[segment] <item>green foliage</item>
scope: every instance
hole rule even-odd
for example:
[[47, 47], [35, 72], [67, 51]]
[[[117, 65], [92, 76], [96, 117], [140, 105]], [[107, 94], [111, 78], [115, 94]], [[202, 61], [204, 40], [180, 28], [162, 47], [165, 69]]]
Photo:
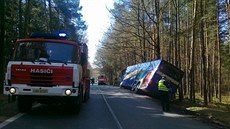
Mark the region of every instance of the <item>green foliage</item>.
[[82, 20], [82, 14], [80, 12], [82, 8], [79, 4], [80, 1], [70, 0], [54, 0], [54, 1], [57, 6], [57, 7], [60, 11], [61, 12], [64, 23], [62, 24], [64, 24], [63, 28], [59, 28], [65, 30], [71, 37], [74, 41], [74, 39], [78, 41], [79, 42], [81, 42], [82, 38], [83, 37], [85, 33], [84, 33], [86, 29], [85, 21]]
[[[25, 38], [30, 36], [32, 32], [58, 32], [62, 31], [66, 32], [70, 40], [76, 41], [80, 43], [87, 43], [86, 36], [86, 31], [87, 27], [85, 23], [82, 18], [81, 9], [83, 8], [79, 4], [80, 0], [9, 0], [5, 0], [1, 5], [1, 26], [0, 30], [1, 34], [1, 53], [0, 58], [2, 59], [1, 64], [1, 68], [0, 75], [1, 79], [4, 75], [4, 69], [6, 68], [6, 64], [12, 55], [14, 44], [15, 41], [20, 38]], [[2, 79], [1, 82], [2, 85]]]
[[[223, 43], [227, 36], [220, 27], [224, 27], [226, 30], [226, 23], [222, 22], [223, 16], [226, 16], [226, 11], [223, 5], [226, 1], [221, 0], [221, 4], [214, 0], [160, 0], [121, 0], [114, 4], [114, 9], [110, 10], [113, 17], [113, 23], [109, 31], [105, 35], [97, 55], [97, 59], [95, 63], [99, 65], [106, 72], [110, 73], [108, 68], [119, 69], [116, 75], [120, 75], [122, 70], [128, 66], [131, 65], [156, 59], [160, 54], [162, 59], [164, 59], [181, 68], [185, 73], [182, 89], [184, 95], [189, 95], [191, 99], [195, 100], [195, 94], [191, 93], [196, 90], [203, 94], [204, 94], [204, 88], [207, 91], [209, 96], [205, 95], [205, 100], [213, 98], [222, 93], [217, 89], [221, 87], [221, 92], [227, 94], [229, 91], [229, 70], [230, 72], [229, 52], [224, 52], [229, 50], [229, 43], [225, 46]], [[218, 66], [220, 56], [222, 68], [220, 69]], [[218, 71], [221, 71], [221, 78], [220, 75]], [[219, 46], [221, 46], [221, 50], [219, 51]], [[192, 86], [195, 90], [191, 89]]]
[[[73, 40], [80, 42], [84, 36], [87, 28], [84, 21], [82, 19], [81, 9], [83, 8], [79, 6], [79, 1], [71, 0], [29, 0], [25, 1], [21, 0], [18, 1], [10, 0], [6, 2], [5, 8], [6, 12], [5, 14], [6, 24], [6, 32], [8, 32], [6, 35], [6, 41], [9, 41], [18, 39], [20, 33], [25, 34], [21, 38], [29, 36], [32, 32], [50, 32], [65, 31], [69, 36]], [[21, 7], [20, 4], [21, 1]], [[18, 13], [21, 12], [21, 14]], [[21, 22], [21, 27], [20, 25]]]

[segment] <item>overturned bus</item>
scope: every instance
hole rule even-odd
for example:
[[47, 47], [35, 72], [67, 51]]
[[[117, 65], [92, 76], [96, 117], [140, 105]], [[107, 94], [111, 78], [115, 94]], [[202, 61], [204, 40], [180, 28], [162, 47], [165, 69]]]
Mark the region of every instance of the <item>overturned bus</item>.
[[124, 74], [121, 79], [120, 87], [122, 87], [127, 88], [139, 93], [145, 93], [151, 96], [153, 96], [157, 97], [158, 95], [158, 81], [162, 78], [160, 77], [165, 76], [170, 86], [170, 92], [171, 94], [175, 94], [180, 83], [182, 79], [184, 72], [172, 64], [164, 60], [160, 59], [152, 61], [133, 65], [126, 68], [126, 72]]

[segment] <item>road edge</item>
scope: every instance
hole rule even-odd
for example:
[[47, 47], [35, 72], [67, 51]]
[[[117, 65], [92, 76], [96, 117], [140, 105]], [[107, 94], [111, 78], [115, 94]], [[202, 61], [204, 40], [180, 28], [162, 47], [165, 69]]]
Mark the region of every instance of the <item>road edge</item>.
[[19, 113], [14, 116], [8, 119], [1, 123], [0, 124], [0, 129], [1, 129], [12, 122], [21, 117], [25, 114], [23, 113]]

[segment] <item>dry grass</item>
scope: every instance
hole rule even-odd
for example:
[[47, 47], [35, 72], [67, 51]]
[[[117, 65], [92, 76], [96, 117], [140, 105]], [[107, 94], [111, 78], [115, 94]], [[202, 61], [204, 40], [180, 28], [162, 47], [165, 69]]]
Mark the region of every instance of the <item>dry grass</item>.
[[213, 102], [208, 104], [208, 106], [203, 106], [203, 99], [198, 96], [196, 96], [196, 103], [192, 103], [190, 100], [186, 99], [183, 102], [175, 101], [173, 105], [177, 107], [179, 107], [191, 113], [191, 112], [195, 114], [199, 117], [203, 118], [207, 120], [207, 119], [213, 123], [215, 123], [223, 126], [227, 128], [230, 128], [230, 122], [229, 124], [230, 118], [230, 96], [223, 96], [222, 101], [220, 104], [217, 99], [214, 99]]

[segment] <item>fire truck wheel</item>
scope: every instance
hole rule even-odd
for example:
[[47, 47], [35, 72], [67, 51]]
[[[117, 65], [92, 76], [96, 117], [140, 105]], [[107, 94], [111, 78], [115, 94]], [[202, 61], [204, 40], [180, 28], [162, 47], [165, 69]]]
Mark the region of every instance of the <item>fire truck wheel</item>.
[[71, 103], [69, 105], [74, 112], [79, 113], [80, 111], [83, 100], [83, 93], [82, 86], [79, 91], [79, 96], [72, 98]]
[[87, 90], [86, 91], [84, 95], [83, 102], [87, 102], [90, 97], [90, 90], [89, 89]]
[[24, 96], [18, 96], [17, 107], [18, 105], [19, 112], [27, 112], [31, 110], [32, 108], [32, 102], [28, 97]]

